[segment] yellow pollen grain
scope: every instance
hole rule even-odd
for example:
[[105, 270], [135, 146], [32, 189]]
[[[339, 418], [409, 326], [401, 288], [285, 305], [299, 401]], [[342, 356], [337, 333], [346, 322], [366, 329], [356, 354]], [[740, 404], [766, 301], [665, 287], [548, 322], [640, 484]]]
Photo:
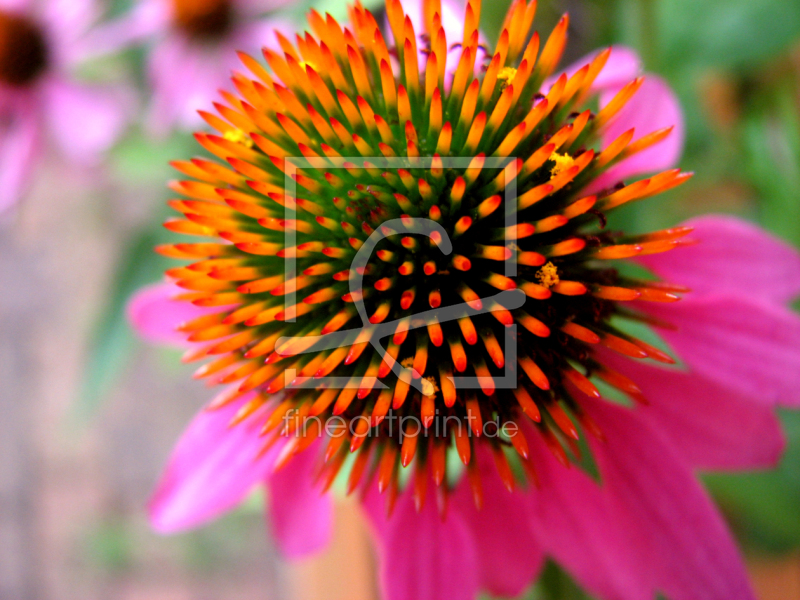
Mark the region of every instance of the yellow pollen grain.
[[425, 394], [430, 396], [440, 391], [440, 389], [437, 383], [435, 378], [431, 376], [427, 376], [422, 379], [430, 383], [431, 387], [429, 388], [423, 384], [424, 392], [430, 392]]
[[537, 279], [541, 285], [547, 288], [550, 288], [558, 284], [560, 281], [558, 274], [557, 267], [552, 262], [548, 262], [538, 270], [536, 274]]
[[[422, 383], [422, 395], [429, 397], [440, 391], [440, 389], [437, 384], [435, 378], [431, 376], [422, 377], [421, 385]], [[414, 357], [407, 357], [400, 362], [401, 366], [407, 369], [411, 369], [413, 367]]]
[[248, 148], [253, 148], [253, 141], [245, 132], [240, 129], [236, 128], [237, 129], [231, 129], [227, 131], [223, 134], [223, 138], [229, 141], [234, 143], [238, 143]]
[[559, 154], [555, 152], [548, 158], [555, 163], [551, 170], [551, 175], [554, 177], [565, 171], [573, 166], [575, 161], [569, 154]]
[[497, 79], [502, 82], [502, 86], [504, 89], [507, 85], [511, 84], [517, 73], [517, 69], [510, 67], [505, 67], [497, 74]]

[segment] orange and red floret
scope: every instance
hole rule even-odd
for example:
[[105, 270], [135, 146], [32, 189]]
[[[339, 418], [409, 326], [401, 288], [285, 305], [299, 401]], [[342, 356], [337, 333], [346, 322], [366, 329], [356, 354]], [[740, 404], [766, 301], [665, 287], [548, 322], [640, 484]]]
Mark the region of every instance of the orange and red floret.
[[[589, 349], [598, 344], [632, 357], [671, 361], [666, 354], [612, 327], [610, 317], [644, 318], [623, 306], [630, 300], [675, 301], [683, 287], [622, 277], [605, 261], [670, 250], [690, 231], [680, 228], [637, 237], [604, 232], [604, 212], [675, 187], [691, 176], [674, 169], [629, 185], [589, 195], [579, 193], [602, 170], [663, 140], [669, 128], [633, 141], [630, 130], [600, 151], [590, 146], [641, 85], [642, 78], [630, 82], [602, 110], [583, 106], [611, 51], [604, 51], [570, 77], [562, 74], [543, 98], [536, 95], [557, 64], [566, 43], [566, 16], [541, 48], [537, 33], [528, 38], [536, 3], [516, 2], [493, 55], [478, 47], [480, 2], [468, 3], [462, 38], [447, 41], [435, 3], [428, 4], [425, 31], [418, 34], [397, 0], [386, 6], [395, 46], [388, 45], [372, 14], [358, 5], [351, 7], [352, 30], [311, 11], [311, 32], [291, 41], [279, 35], [282, 52], [264, 49], [269, 71], [250, 57], [241, 56], [251, 75], [234, 75], [238, 95], [226, 93], [215, 114], [201, 113], [217, 133], [196, 135], [202, 146], [224, 162], [197, 159], [173, 164], [192, 179], [174, 183], [172, 189], [186, 197], [169, 203], [185, 216], [165, 224], [174, 232], [219, 238], [216, 242], [180, 243], [160, 248], [161, 253], [191, 262], [167, 272], [186, 291], [181, 298], [200, 306], [226, 306], [224, 310], [182, 325], [191, 342], [205, 342], [189, 352], [186, 360], [212, 359], [197, 375], [228, 386], [216, 405], [232, 401], [253, 390], [260, 392], [240, 410], [239, 421], [265, 403], [277, 402], [263, 429], [266, 446], [287, 433], [282, 416], [294, 412], [311, 417], [339, 416], [366, 424], [330, 441], [322, 476], [329, 486], [351, 452], [356, 455], [348, 487], [355, 490], [369, 461], [377, 461], [380, 487], [397, 494], [400, 469], [416, 459], [416, 487], [421, 503], [428, 469], [438, 486], [445, 481], [446, 455], [451, 444], [469, 470], [473, 445], [487, 443], [509, 488], [515, 485], [504, 447], [516, 449], [519, 463], [530, 468], [523, 432], [510, 439], [481, 440], [482, 422], [528, 419], [563, 461], [580, 428], [600, 433], [566, 388], [568, 383], [594, 396], [600, 396], [588, 376], [596, 376], [640, 400], [634, 385], [596, 361]], [[390, 218], [425, 218], [440, 223], [453, 241], [453, 254], [445, 257], [431, 240], [415, 235], [384, 241], [364, 272], [363, 300], [371, 322], [398, 321], [384, 358], [364, 339], [348, 347], [287, 356], [275, 351], [280, 336], [316, 336], [360, 325], [348, 286], [350, 262], [369, 234]], [[517, 288], [529, 298], [524, 308], [509, 310], [497, 304], [486, 313], [409, 330], [408, 318], [430, 308], [472, 302]], [[516, 162], [515, 226], [504, 228], [503, 200], [507, 173], [483, 167], [487, 156]], [[501, 343], [510, 325], [518, 325], [518, 363], [510, 367], [519, 381], [517, 389], [496, 389], [493, 381], [506, 367]], [[296, 389], [272, 398], [287, 387], [287, 367], [304, 380], [332, 376], [349, 378], [357, 386], [343, 389]], [[426, 396], [390, 371], [393, 361], [412, 364], [417, 376], [430, 378], [438, 391]], [[396, 417], [418, 416], [428, 433], [407, 435], [380, 425], [390, 410]], [[292, 155], [326, 160], [331, 167], [296, 169], [294, 196], [283, 188]], [[374, 157], [419, 157], [432, 156], [432, 168], [383, 168]], [[451, 382], [454, 374], [480, 377], [481, 389], [458, 391]], [[448, 47], [461, 44], [451, 83], [445, 86]], [[441, 157], [470, 157], [465, 169], [442, 168]], [[321, 432], [314, 429], [291, 445], [299, 451]], [[296, 261], [297, 276], [286, 278], [283, 265], [287, 255]], [[517, 261], [517, 275], [505, 276], [506, 261]], [[298, 243], [284, 247], [286, 229], [290, 228]], [[434, 418], [451, 425], [432, 435]], [[420, 51], [427, 56], [422, 74], [416, 67]], [[292, 291], [297, 301], [288, 307], [283, 297]]]

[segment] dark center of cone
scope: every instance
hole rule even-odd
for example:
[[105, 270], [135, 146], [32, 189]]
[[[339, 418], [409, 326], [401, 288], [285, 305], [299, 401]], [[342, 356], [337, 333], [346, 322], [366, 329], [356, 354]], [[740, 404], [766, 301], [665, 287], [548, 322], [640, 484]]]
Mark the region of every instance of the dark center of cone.
[[230, 29], [232, 21], [232, 7], [229, 0], [174, 0], [174, 22], [177, 27], [192, 37], [209, 40], [223, 37]]
[[24, 16], [0, 12], [0, 82], [16, 86], [23, 86], [32, 82], [43, 72], [47, 65], [48, 59], [48, 50], [43, 33], [38, 25]]

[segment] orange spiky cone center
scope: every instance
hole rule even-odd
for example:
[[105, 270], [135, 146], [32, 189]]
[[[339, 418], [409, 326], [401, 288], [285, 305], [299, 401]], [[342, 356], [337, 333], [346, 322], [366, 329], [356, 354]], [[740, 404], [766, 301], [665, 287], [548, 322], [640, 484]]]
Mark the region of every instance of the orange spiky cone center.
[[[622, 306], [629, 300], [674, 301], [682, 288], [622, 277], [607, 261], [672, 249], [689, 230], [675, 229], [638, 237], [605, 232], [605, 211], [676, 186], [689, 177], [675, 170], [587, 197], [579, 191], [608, 166], [666, 137], [666, 129], [631, 143], [632, 131], [597, 151], [598, 133], [642, 84], [636, 79], [598, 113], [583, 105], [610, 52], [604, 52], [570, 78], [562, 76], [543, 97], [538, 91], [559, 61], [566, 39], [567, 18], [562, 19], [539, 53], [539, 36], [528, 38], [536, 3], [514, 2], [494, 54], [479, 47], [480, 1], [469, 1], [462, 39], [447, 40], [435, 1], [426, 3], [424, 35], [417, 35], [399, 0], [388, 0], [387, 15], [396, 44], [390, 46], [372, 14], [357, 4], [350, 9], [352, 29], [310, 11], [310, 33], [280, 40], [281, 52], [264, 49], [268, 69], [247, 55], [241, 58], [251, 74], [233, 76], [238, 95], [225, 93], [217, 115], [201, 113], [217, 133], [197, 133], [199, 143], [222, 162], [201, 159], [173, 163], [189, 179], [172, 185], [184, 197], [170, 202], [184, 217], [165, 224], [174, 232], [218, 239], [160, 247], [161, 253], [190, 262], [167, 273], [186, 291], [180, 298], [201, 306], [219, 306], [221, 311], [181, 326], [197, 345], [186, 360], [212, 359], [196, 375], [230, 386], [215, 401], [216, 406], [253, 394], [233, 421], [238, 424], [268, 402], [274, 409], [262, 429], [265, 447], [290, 434], [281, 465], [321, 436], [327, 439], [320, 476], [330, 486], [350, 454], [355, 456], [347, 484], [351, 492], [375, 473], [379, 489], [396, 497], [403, 469], [413, 465], [415, 498], [422, 504], [428, 475], [446, 493], [451, 452], [466, 466], [479, 502], [475, 444], [490, 448], [506, 486], [514, 488], [513, 461], [532, 473], [525, 433], [486, 435], [485, 425], [527, 422], [563, 462], [583, 430], [601, 435], [569, 390], [596, 396], [595, 376], [641, 401], [637, 386], [599, 363], [590, 349], [598, 344], [632, 357], [670, 362], [669, 356], [611, 326], [611, 317], [637, 318]], [[354, 259], [376, 231], [385, 234], [356, 273], [364, 283], [354, 290]], [[328, 334], [354, 330], [347, 344], [326, 348], [320, 341]], [[513, 292], [524, 300], [511, 306], [497, 299], [500, 292]], [[402, 229], [423, 222], [434, 225], [427, 234]], [[341, 428], [335, 436], [323, 427], [335, 415]], [[510, 328], [517, 358], [505, 360]], [[446, 319], [437, 310], [456, 306], [463, 311]], [[459, 385], [459, 377], [477, 378], [478, 385]], [[418, 50], [425, 50], [425, 66], [418, 68]]]

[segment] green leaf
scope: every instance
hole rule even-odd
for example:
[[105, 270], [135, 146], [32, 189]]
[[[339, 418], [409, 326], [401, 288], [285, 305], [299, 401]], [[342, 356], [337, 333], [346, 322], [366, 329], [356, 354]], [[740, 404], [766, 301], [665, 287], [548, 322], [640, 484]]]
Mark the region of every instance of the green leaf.
[[130, 568], [134, 561], [134, 541], [128, 526], [124, 523], [106, 518], [93, 524], [91, 528], [86, 534], [83, 551], [85, 556], [95, 567], [99, 567], [106, 572], [119, 573], [124, 572]]
[[[108, 301], [98, 320], [79, 396], [74, 406], [75, 415], [79, 420], [89, 418], [101, 403], [122, 373], [136, 345], [136, 340], [126, 320], [125, 309], [128, 299], [140, 287], [160, 280], [170, 261], [154, 252], [154, 246], [170, 239], [170, 234], [159, 225], [169, 213], [166, 204], [159, 200], [147, 225], [135, 234], [121, 253], [114, 278], [110, 286]], [[141, 131], [137, 131], [126, 138], [114, 151], [111, 157], [111, 168], [116, 177], [128, 187], [138, 189], [140, 194], [159, 198], [163, 196], [164, 183], [175, 173], [168, 164], [173, 157], [185, 157], [197, 153], [198, 147], [190, 135], [176, 134], [156, 144]]]
[[[314, 8], [322, 15], [329, 13], [338, 21], [342, 24], [347, 21], [347, 6], [351, 3], [340, 0], [306, 0], [304, 10], [299, 11], [298, 17], [303, 18], [305, 14], [310, 8]], [[362, 0], [361, 5], [365, 8], [371, 11], [374, 15], [383, 9], [384, 5], [384, 0]], [[305, 27], [305, 20], [301, 22]]]
[[81, 421], [89, 418], [107, 395], [124, 370], [137, 341], [126, 320], [125, 310], [128, 299], [140, 286], [160, 280], [167, 261], [152, 250], [159, 241], [162, 231], [149, 229], [135, 236], [122, 256], [111, 289], [109, 300], [98, 321], [85, 370], [79, 397], [73, 406], [76, 417]]
[[125, 184], [131, 186], [139, 186], [150, 183], [162, 189], [166, 181], [175, 176], [176, 172], [170, 167], [169, 162], [179, 157], [183, 158], [198, 154], [201, 149], [191, 135], [185, 134], [175, 134], [169, 137], [157, 141], [148, 136], [141, 130], [136, 130], [126, 137], [114, 150], [111, 157], [111, 169], [115, 177]]
[[745, 545], [772, 552], [785, 552], [800, 547], [800, 519], [797, 514], [800, 503], [800, 413], [786, 411], [782, 417], [788, 444], [786, 452], [777, 468], [762, 472], [739, 475], [714, 474], [705, 477], [706, 482], [720, 505], [726, 513]]
[[566, 599], [575, 600], [590, 600], [593, 598], [582, 590], [562, 568], [552, 561], [548, 561], [545, 566], [533, 591], [533, 595], [529, 599], [544, 600], [562, 600]]
[[774, 96], [776, 107], [758, 107], [748, 114], [743, 124], [742, 138], [746, 160], [746, 173], [761, 197], [761, 221], [766, 227], [796, 244], [800, 244], [800, 219], [798, 215], [798, 198], [800, 187], [800, 119], [794, 103], [793, 88], [788, 85]]

